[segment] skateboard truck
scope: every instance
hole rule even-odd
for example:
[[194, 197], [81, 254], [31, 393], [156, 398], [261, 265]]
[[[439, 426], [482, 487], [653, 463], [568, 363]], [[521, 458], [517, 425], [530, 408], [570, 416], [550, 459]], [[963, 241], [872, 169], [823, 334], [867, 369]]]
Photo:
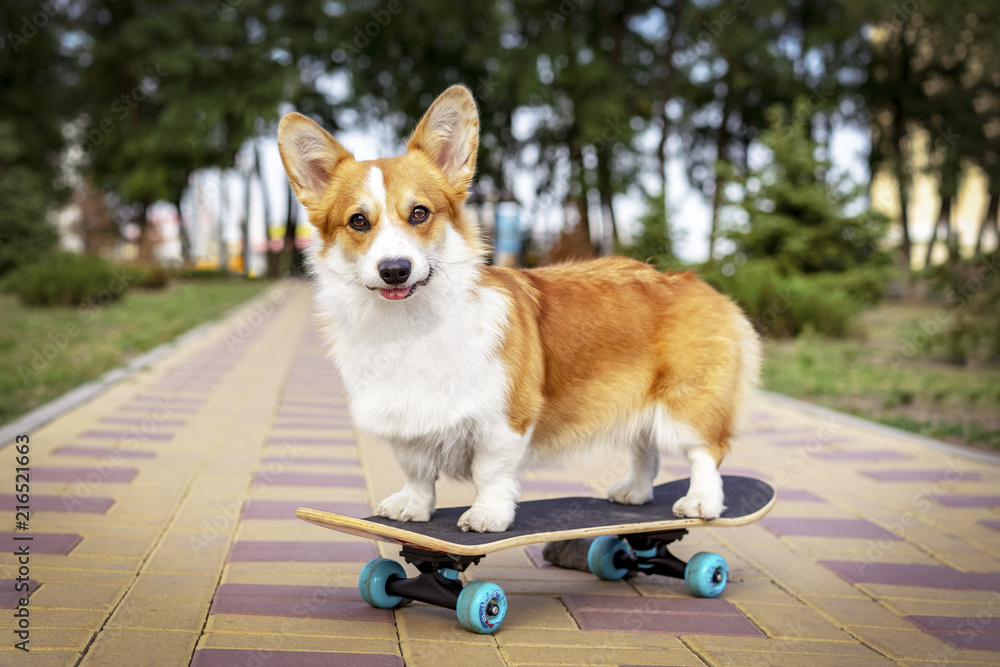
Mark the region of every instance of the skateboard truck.
[[696, 597], [717, 598], [726, 587], [728, 580], [728, 565], [723, 557], [709, 552], [698, 552], [686, 563], [669, 552], [669, 544], [680, 539], [688, 533], [686, 529], [652, 533], [640, 533], [617, 536], [607, 535], [599, 537], [591, 543], [587, 555], [587, 566], [593, 574], [604, 580], [618, 580], [640, 573], [661, 575], [685, 580], [688, 589]]
[[364, 600], [373, 606], [381, 608], [395, 608], [414, 600], [437, 606], [456, 610], [459, 622], [468, 630], [483, 634], [494, 632], [503, 622], [507, 608], [506, 596], [498, 585], [483, 581], [473, 581], [463, 586], [458, 575], [473, 564], [477, 564], [483, 556], [469, 556], [453, 555], [404, 546], [399, 555], [406, 561], [415, 566], [420, 573], [416, 578], [408, 579], [401, 565], [395, 561], [383, 558], [374, 559], [366, 564], [359, 578], [359, 589]]

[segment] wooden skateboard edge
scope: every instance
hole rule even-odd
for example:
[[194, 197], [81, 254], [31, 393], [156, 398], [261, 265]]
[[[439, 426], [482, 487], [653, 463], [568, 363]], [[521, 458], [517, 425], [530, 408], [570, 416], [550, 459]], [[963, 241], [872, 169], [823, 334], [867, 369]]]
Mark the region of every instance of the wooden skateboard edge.
[[[480, 556], [511, 548], [552, 541], [559, 541], [606, 535], [618, 535], [653, 532], [703, 526], [738, 527], [756, 522], [771, 510], [777, 499], [776, 489], [769, 502], [754, 513], [735, 518], [721, 518], [709, 520], [691, 518], [662, 520], [653, 522], [622, 524], [613, 524], [569, 530], [559, 530], [518, 536], [478, 545], [463, 545], [421, 535], [415, 532], [334, 513], [301, 507], [296, 510], [296, 517], [319, 526], [355, 536], [459, 556]], [[414, 541], [414, 536], [420, 536], [420, 541]]]

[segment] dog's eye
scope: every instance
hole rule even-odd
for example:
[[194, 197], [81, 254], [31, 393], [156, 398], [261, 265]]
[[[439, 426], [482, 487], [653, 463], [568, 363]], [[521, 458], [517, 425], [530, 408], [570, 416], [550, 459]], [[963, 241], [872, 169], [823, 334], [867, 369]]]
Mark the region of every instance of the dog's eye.
[[370, 230], [370, 224], [366, 217], [362, 214], [358, 213], [353, 215], [349, 218], [349, 225], [354, 229], [358, 231], [366, 231]]
[[418, 224], [427, 220], [429, 216], [429, 210], [423, 206], [416, 206], [412, 211], [409, 220], [410, 224]]

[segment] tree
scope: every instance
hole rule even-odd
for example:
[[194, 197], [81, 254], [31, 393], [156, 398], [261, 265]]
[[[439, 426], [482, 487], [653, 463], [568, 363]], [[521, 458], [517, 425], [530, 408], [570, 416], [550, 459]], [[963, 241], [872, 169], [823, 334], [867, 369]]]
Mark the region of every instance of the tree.
[[880, 246], [889, 224], [885, 216], [866, 209], [854, 215], [847, 212], [862, 196], [863, 186], [852, 186], [844, 177], [826, 182], [820, 175], [831, 173], [829, 160], [816, 158], [817, 143], [810, 138], [807, 125], [810, 116], [806, 102], [799, 100], [790, 118], [789, 110], [776, 106], [767, 111], [771, 126], [761, 134], [761, 141], [772, 154], [763, 166], [751, 166], [748, 175], [740, 181], [744, 194], [741, 200], [731, 202], [746, 218], [745, 223], [730, 230], [727, 236], [736, 245], [732, 256], [741, 260], [769, 259], [782, 274], [800, 273], [841, 272], [864, 266], [884, 266], [889, 259]]
[[140, 258], [149, 259], [150, 246], [147, 241], [146, 208], [158, 199], [178, 203], [193, 171], [205, 167], [230, 165], [242, 144], [255, 133], [259, 119], [275, 120], [287, 77], [291, 72], [278, 61], [274, 34], [267, 30], [267, 3], [250, 0], [230, 4], [158, 0], [139, 3], [106, 1], [88, 2], [79, 23], [89, 39], [82, 48], [90, 64], [81, 68], [79, 88], [83, 143], [88, 159], [85, 168], [98, 186], [118, 192], [126, 201], [139, 203]]

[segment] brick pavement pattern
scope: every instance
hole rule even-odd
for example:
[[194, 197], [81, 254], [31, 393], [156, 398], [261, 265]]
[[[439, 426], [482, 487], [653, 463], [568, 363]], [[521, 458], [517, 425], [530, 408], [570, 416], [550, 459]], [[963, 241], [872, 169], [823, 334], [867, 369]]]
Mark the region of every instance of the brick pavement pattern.
[[[351, 429], [343, 385], [322, 351], [310, 317], [309, 286], [285, 282], [139, 373], [31, 433], [30, 654], [15, 650], [12, 630], [0, 648], [2, 665], [390, 666], [491, 665], [1000, 665], [1000, 467], [836, 416], [818, 416], [761, 395], [755, 408], [753, 429], [737, 441], [722, 471], [765, 478], [778, 488], [778, 504], [767, 518], [747, 527], [695, 529], [674, 550], [682, 559], [704, 549], [722, 554], [731, 566], [731, 584], [719, 600], [693, 599], [679, 580], [646, 575], [611, 583], [545, 563], [539, 545], [493, 554], [461, 576], [498, 582], [511, 603], [503, 628], [492, 636], [464, 632], [451, 611], [416, 603], [395, 611], [372, 609], [358, 596], [357, 576], [365, 561], [377, 555], [397, 557], [398, 548], [321, 529], [293, 518], [296, 507], [307, 506], [362, 516], [403, 482], [387, 444], [357, 437]], [[548, 465], [527, 474], [524, 499], [602, 493], [626, 471], [626, 460], [602, 460], [590, 466]], [[0, 564], [0, 604], [10, 631], [17, 602], [14, 517], [14, 450], [0, 449], [2, 510], [9, 530]], [[439, 484], [439, 505], [469, 504], [472, 488], [445, 481]], [[688, 475], [684, 461], [665, 459], [658, 482]]]

